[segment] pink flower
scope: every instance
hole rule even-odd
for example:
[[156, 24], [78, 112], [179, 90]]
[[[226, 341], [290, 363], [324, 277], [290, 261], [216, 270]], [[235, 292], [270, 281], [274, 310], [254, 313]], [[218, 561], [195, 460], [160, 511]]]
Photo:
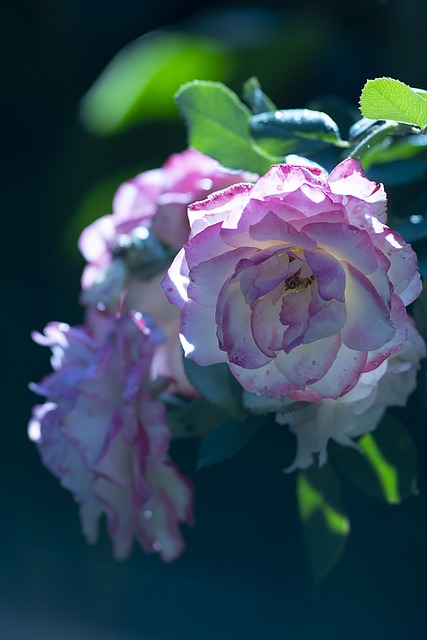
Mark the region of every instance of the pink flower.
[[313, 463], [313, 454], [319, 454], [319, 466], [323, 465], [327, 459], [327, 444], [330, 438], [342, 445], [356, 447], [352, 439], [375, 429], [389, 406], [405, 406], [408, 398], [416, 386], [416, 375], [420, 365], [420, 359], [426, 356], [426, 348], [424, 342], [414, 327], [409, 325], [407, 338], [400, 348], [395, 352], [376, 369], [362, 374], [357, 384], [350, 392], [338, 399], [325, 399], [318, 403], [312, 403], [306, 408], [288, 414], [277, 414], [277, 421], [282, 424], [288, 424], [297, 437], [297, 452], [294, 462], [285, 470], [289, 472], [297, 468], [304, 469]]
[[45, 335], [33, 334], [36, 341], [53, 349], [52, 365], [55, 371], [37, 384], [32, 385], [33, 390], [47, 398], [47, 403], [35, 407], [29, 426], [29, 435], [37, 444], [44, 463], [61, 481], [79, 503], [83, 531], [89, 541], [94, 543], [98, 534], [98, 521], [101, 514], [105, 514], [116, 557], [123, 558], [129, 553], [134, 537], [145, 550], [159, 552], [164, 561], [171, 561], [182, 553], [184, 546], [178, 523], [192, 524], [193, 489], [189, 481], [183, 478], [167, 458], [170, 435], [163, 405], [151, 397], [149, 374], [156, 346], [153, 335], [140, 314], [126, 313], [117, 318], [94, 312], [89, 317], [88, 327], [72, 328], [65, 324], [51, 323], [45, 328]]
[[196, 393], [184, 374], [179, 336], [179, 311], [169, 303], [159, 284], [172, 258], [163, 266], [163, 271], [148, 278], [143, 278], [128, 269], [126, 258], [120, 257], [116, 250], [118, 246], [128, 246], [135, 240], [148, 240], [148, 228], [165, 244], [179, 249], [188, 238], [189, 228], [187, 213], [187, 205], [195, 200], [205, 198], [211, 191], [225, 187], [240, 181], [255, 178], [253, 174], [236, 172], [223, 168], [214, 160], [194, 150], [189, 150], [171, 156], [162, 168], [142, 173], [119, 187], [113, 202], [113, 214], [102, 217], [84, 230], [80, 237], [79, 246], [88, 263], [84, 271], [82, 281], [83, 290], [81, 300], [87, 307], [103, 306], [114, 312], [125, 310], [139, 310], [155, 322], [167, 339], [157, 347], [152, 364], [152, 375], [170, 379], [169, 391], [192, 398]]
[[216, 161], [195, 150], [190, 149], [181, 153], [172, 155], [162, 168], [144, 172], [120, 186], [113, 200], [113, 213], [100, 218], [84, 230], [79, 241], [79, 247], [88, 264], [84, 272], [82, 284], [84, 289], [92, 285], [102, 275], [102, 270], [108, 267], [111, 261], [112, 253], [120, 237], [128, 235], [138, 227], [151, 228], [155, 235], [166, 244], [178, 248], [188, 239], [189, 227], [187, 216], [187, 206], [191, 203], [204, 198], [211, 192], [245, 180], [255, 179], [254, 174], [242, 173], [224, 168]]
[[386, 226], [386, 198], [383, 187], [366, 179], [357, 160], [348, 159], [337, 166], [329, 176], [319, 168], [293, 165], [275, 165], [254, 184], [235, 185], [189, 207], [190, 237], [174, 261], [162, 285], [169, 300], [181, 309], [181, 337], [186, 356], [203, 366], [227, 361], [234, 376], [247, 391], [276, 398], [287, 397], [296, 400], [319, 401], [323, 398], [337, 398], [353, 389], [362, 374], [376, 369], [406, 340], [407, 316], [405, 307], [419, 295], [421, 286], [415, 254], [399, 235]]

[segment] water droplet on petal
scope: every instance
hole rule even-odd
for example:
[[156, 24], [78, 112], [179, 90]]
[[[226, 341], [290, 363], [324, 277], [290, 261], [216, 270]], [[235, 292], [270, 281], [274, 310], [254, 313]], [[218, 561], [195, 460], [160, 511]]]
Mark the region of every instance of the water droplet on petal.
[[161, 548], [161, 543], [158, 541], [154, 541], [152, 545], [153, 551], [158, 552], [160, 551], [162, 547]]
[[144, 518], [149, 519], [151, 519], [153, 514], [151, 510], [149, 509], [145, 509], [143, 512], [143, 514]]
[[207, 191], [211, 190], [213, 186], [213, 184], [212, 180], [208, 178], [203, 178], [205, 179], [200, 180], [200, 188]]

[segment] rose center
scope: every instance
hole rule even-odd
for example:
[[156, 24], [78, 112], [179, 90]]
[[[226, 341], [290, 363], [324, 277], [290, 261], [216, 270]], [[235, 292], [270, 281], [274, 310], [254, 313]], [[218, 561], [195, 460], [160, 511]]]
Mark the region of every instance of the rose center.
[[304, 289], [308, 287], [315, 279], [314, 275], [310, 275], [309, 277], [301, 277], [301, 268], [294, 274], [285, 280], [285, 284], [284, 289], [285, 292], [297, 289]]

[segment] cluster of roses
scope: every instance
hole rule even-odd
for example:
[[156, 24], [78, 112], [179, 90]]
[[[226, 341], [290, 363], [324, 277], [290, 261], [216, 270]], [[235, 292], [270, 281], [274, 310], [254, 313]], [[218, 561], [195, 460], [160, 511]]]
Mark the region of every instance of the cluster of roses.
[[[80, 504], [82, 527], [89, 541], [96, 540], [98, 518], [105, 513], [116, 557], [125, 557], [135, 537], [146, 551], [157, 551], [166, 562], [178, 557], [184, 548], [179, 523], [192, 524], [193, 487], [168, 458], [170, 435], [161, 392], [192, 398], [197, 394], [183, 373], [182, 354], [203, 366], [225, 362], [242, 387], [247, 410], [276, 412], [278, 421], [289, 425], [297, 436], [297, 455], [291, 468], [310, 466], [315, 452], [324, 463], [328, 439], [354, 446], [353, 438], [375, 428], [388, 405], [404, 405], [415, 386], [416, 373], [426, 348], [405, 309], [420, 293], [421, 285], [415, 252], [386, 223], [386, 199], [384, 188], [366, 179], [358, 162], [348, 159], [328, 174], [316, 166], [300, 164], [274, 166], [263, 176], [229, 171], [194, 149], [172, 156], [161, 169], [145, 172], [120, 187], [113, 202], [113, 213], [98, 220], [83, 232], [79, 246], [87, 262], [82, 281], [85, 325], [76, 329], [64, 324], [48, 324], [44, 336], [35, 333], [35, 340], [52, 348], [53, 373], [32, 388], [48, 400], [34, 409], [29, 431], [45, 463]], [[280, 413], [280, 407], [287, 401], [306, 401], [305, 407], [292, 413]]]

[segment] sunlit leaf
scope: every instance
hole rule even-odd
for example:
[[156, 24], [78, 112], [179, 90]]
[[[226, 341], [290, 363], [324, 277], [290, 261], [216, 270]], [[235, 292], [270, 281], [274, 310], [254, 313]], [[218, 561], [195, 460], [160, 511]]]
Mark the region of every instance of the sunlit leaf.
[[176, 95], [176, 100], [179, 110], [186, 121], [189, 133], [189, 145], [214, 158], [229, 168], [252, 171], [259, 173], [265, 173], [271, 166], [271, 159], [256, 146], [251, 138], [249, 126], [250, 111], [239, 99], [237, 95], [221, 83], [202, 81], [194, 81], [183, 86]]
[[350, 524], [341, 503], [339, 483], [329, 464], [320, 468], [313, 466], [306, 470], [299, 473], [297, 479], [297, 493], [298, 507], [302, 524], [310, 568], [314, 582], [319, 583], [333, 568], [339, 559], [344, 549], [347, 537], [350, 531]]
[[365, 117], [378, 120], [391, 120], [407, 124], [415, 125], [424, 130], [427, 125], [427, 100], [403, 82], [390, 78], [383, 77], [367, 81], [362, 91], [360, 101], [360, 110]]
[[371, 433], [367, 433], [357, 441], [360, 451], [347, 447], [339, 447], [334, 450], [334, 458], [345, 475], [354, 485], [369, 495], [391, 504], [397, 504], [409, 496], [417, 493], [417, 472], [415, 448], [411, 437], [402, 423], [391, 414], [386, 414], [378, 427]]
[[201, 443], [199, 451], [197, 468], [200, 469], [211, 465], [221, 461], [234, 455], [250, 442], [260, 429], [264, 422], [262, 418], [254, 416], [244, 421], [231, 419], [225, 420], [208, 438]]
[[141, 120], [177, 117], [178, 115], [172, 96], [182, 84], [196, 77], [205, 77], [213, 80], [226, 79], [231, 62], [223, 48], [215, 41], [186, 34], [158, 31], [149, 34], [129, 44], [114, 57], [82, 100], [80, 114], [83, 122], [90, 131], [99, 135], [108, 135], [118, 132]]

